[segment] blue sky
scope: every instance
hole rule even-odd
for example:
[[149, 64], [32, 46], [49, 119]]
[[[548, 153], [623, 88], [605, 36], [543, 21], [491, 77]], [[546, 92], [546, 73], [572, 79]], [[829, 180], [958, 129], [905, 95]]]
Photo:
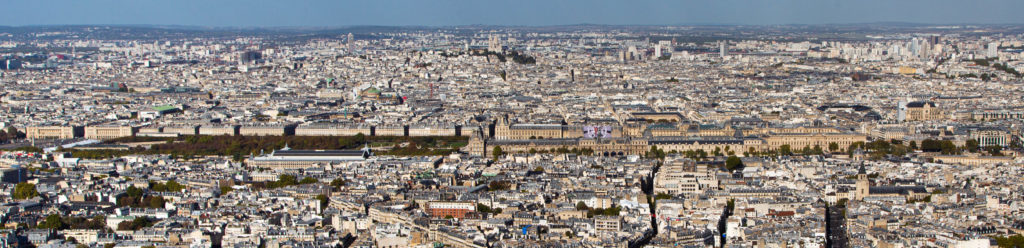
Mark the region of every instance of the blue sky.
[[980, 24], [1024, 24], [1024, 0], [674, 0], [624, 0], [618, 1], [596, 0], [528, 0], [506, 1], [484, 0], [468, 1], [460, 0], [148, 0], [5, 0], [0, 5], [0, 26], [82, 24], [138, 24], [240, 27], [385, 25], [391, 26], [412, 25], [438, 26], [482, 24], [487, 25], [525, 25], [538, 26], [588, 23], [620, 25], [735, 24], [755, 25], [794, 24], [832, 24], [886, 22], [903, 22], [945, 24], [973, 23]]

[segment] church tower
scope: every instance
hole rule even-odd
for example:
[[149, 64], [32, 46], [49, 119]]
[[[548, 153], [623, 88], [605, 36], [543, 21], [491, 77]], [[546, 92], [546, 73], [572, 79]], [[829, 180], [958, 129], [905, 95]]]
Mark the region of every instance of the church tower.
[[870, 183], [867, 175], [866, 170], [863, 164], [861, 164], [856, 180], [856, 185], [855, 183], [856, 189], [855, 200], [861, 201], [870, 194]]

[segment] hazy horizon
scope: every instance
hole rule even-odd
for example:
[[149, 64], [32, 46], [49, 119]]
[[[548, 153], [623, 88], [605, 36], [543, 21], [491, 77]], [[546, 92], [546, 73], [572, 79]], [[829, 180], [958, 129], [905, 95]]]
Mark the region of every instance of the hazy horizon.
[[588, 24], [601, 25], [816, 25], [838, 24], [903, 23], [934, 25], [981, 24], [1024, 24], [1024, 15], [1019, 15], [1015, 10], [1024, 9], [1024, 1], [1001, 0], [956, 1], [952, 0], [907, 0], [895, 1], [873, 0], [852, 1], [832, 0], [782, 0], [778, 1], [724, 0], [711, 2], [646, 0], [636, 1], [577, 0], [549, 1], [530, 0], [520, 1], [421, 1], [407, 0], [338, 2], [323, 0], [292, 2], [268, 0], [205, 0], [157, 1], [100, 0], [92, 1], [55, 0], [51, 1], [19, 1], [6, 4], [7, 12], [0, 15], [0, 26], [105, 25], [198, 26], [203, 27], [319, 27], [364, 26], [467, 26], [471, 25], [516, 26], [551, 26]]

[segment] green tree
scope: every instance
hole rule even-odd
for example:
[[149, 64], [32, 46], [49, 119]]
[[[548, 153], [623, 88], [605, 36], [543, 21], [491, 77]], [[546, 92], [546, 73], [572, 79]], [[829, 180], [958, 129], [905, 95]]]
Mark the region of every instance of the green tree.
[[579, 201], [576, 205], [576, 209], [579, 210], [587, 210], [591, 209], [582, 201]]
[[1017, 248], [1024, 247], [1024, 236], [1018, 234], [1013, 236], [999, 237], [1000, 236], [994, 237], [999, 248], [1000, 247], [1004, 247]]
[[185, 185], [183, 185], [177, 181], [172, 179], [172, 180], [167, 181], [167, 190], [171, 192], [180, 192], [185, 189]]
[[959, 153], [956, 146], [954, 145], [952, 141], [947, 140], [943, 140], [940, 145], [941, 145], [941, 150], [943, 154], [955, 154]]
[[492, 154], [494, 159], [497, 159], [503, 155], [504, 153], [501, 147], [502, 146], [494, 146]]
[[732, 171], [743, 166], [742, 160], [739, 157], [735, 156], [729, 156], [726, 160], [726, 161], [725, 165], [727, 170]]
[[784, 144], [779, 147], [779, 152], [780, 150], [781, 155], [792, 155], [791, 146], [788, 144]]
[[488, 185], [488, 190], [491, 191], [500, 191], [507, 190], [511, 189], [511, 183], [506, 181], [491, 181]]
[[655, 200], [670, 199], [672, 198], [672, 196], [668, 194], [664, 193], [657, 193], [654, 198]]
[[118, 230], [131, 230], [133, 231], [152, 226], [155, 222], [147, 217], [138, 217], [131, 221], [123, 221], [118, 224]]
[[296, 177], [297, 176], [286, 174], [281, 174], [283, 175], [279, 175], [278, 180], [277, 182], [283, 185], [288, 186], [297, 184]]
[[86, 218], [76, 217], [63, 221], [68, 224], [70, 229], [106, 229], [106, 215], [97, 215], [92, 218], [87, 220]]
[[185, 188], [185, 186], [178, 183], [174, 180], [170, 180], [165, 183], [161, 183], [153, 181], [150, 181], [150, 190], [162, 192], [179, 192]]
[[834, 142], [830, 142], [828, 145], [829, 152], [833, 152], [831, 153], [837, 152], [839, 151], [839, 147], [838, 143]]
[[135, 187], [133, 186], [129, 186], [126, 190], [126, 195], [129, 197], [134, 197], [139, 198], [143, 196], [143, 190]]
[[979, 141], [976, 139], [969, 139], [965, 141], [965, 149], [971, 152], [978, 152], [979, 148]]
[[1002, 156], [1003, 154], [1001, 153], [1002, 147], [997, 145], [994, 145], [990, 146], [986, 146], [985, 149], [986, 152], [993, 156]]
[[333, 180], [332, 180], [330, 184], [333, 187], [337, 189], [339, 189], [347, 184], [347, 180], [346, 180], [342, 178], [337, 178]]
[[909, 146], [909, 148], [913, 150], [917, 150], [918, 148], [916, 141], [910, 141]]
[[311, 177], [306, 177], [297, 183], [300, 184], [311, 184], [320, 182], [318, 180], [318, 179]]
[[864, 148], [864, 142], [858, 141], [859, 142], [854, 142], [850, 144], [847, 148], [847, 152], [851, 157], [855, 151], [859, 148]]
[[37, 225], [38, 228], [47, 229], [62, 230], [66, 228], [66, 226], [62, 219], [60, 215], [54, 214], [46, 216], [45, 220]]
[[920, 148], [922, 151], [927, 152], [938, 152], [942, 151], [942, 142], [937, 140], [927, 139], [923, 141], [922, 142]]
[[884, 140], [877, 140], [866, 144], [866, 146], [865, 147], [870, 150], [876, 151], [884, 153], [888, 153], [891, 147], [890, 143]]
[[320, 208], [323, 209], [327, 208], [327, 207], [329, 204], [329, 197], [323, 194], [321, 194], [316, 196], [316, 199], [319, 200]]
[[149, 209], [150, 208], [164, 208], [166, 203], [166, 201], [163, 197], [157, 196], [155, 197], [149, 197], [148, 202]]
[[592, 217], [597, 215], [612, 216], [618, 216], [621, 210], [621, 207], [615, 206], [614, 207], [608, 208], [603, 208], [605, 209], [599, 208], [589, 209], [587, 214], [588, 218], [592, 218]]
[[907, 146], [901, 145], [893, 145], [891, 149], [890, 150], [890, 154], [891, 154], [898, 157], [902, 157], [906, 155], [910, 150]]
[[34, 184], [28, 183], [18, 183], [15, 187], [12, 197], [19, 200], [32, 198], [38, 196], [39, 194]]
[[481, 212], [487, 213], [491, 211], [491, 208], [483, 204], [478, 203], [476, 207], [476, 211]]
[[234, 190], [231, 186], [227, 185], [223, 185], [219, 187], [221, 195], [227, 194], [228, 193]]

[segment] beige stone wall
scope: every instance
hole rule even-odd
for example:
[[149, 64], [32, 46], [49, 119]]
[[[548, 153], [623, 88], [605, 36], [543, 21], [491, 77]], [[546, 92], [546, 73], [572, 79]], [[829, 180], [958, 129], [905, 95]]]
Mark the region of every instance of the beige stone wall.
[[74, 127], [68, 126], [28, 126], [25, 132], [27, 138], [34, 139], [67, 139], [74, 138]]
[[86, 126], [85, 129], [85, 138], [92, 139], [100, 139], [98, 140], [112, 139], [124, 137], [129, 137], [134, 135], [134, 129], [129, 126]]

